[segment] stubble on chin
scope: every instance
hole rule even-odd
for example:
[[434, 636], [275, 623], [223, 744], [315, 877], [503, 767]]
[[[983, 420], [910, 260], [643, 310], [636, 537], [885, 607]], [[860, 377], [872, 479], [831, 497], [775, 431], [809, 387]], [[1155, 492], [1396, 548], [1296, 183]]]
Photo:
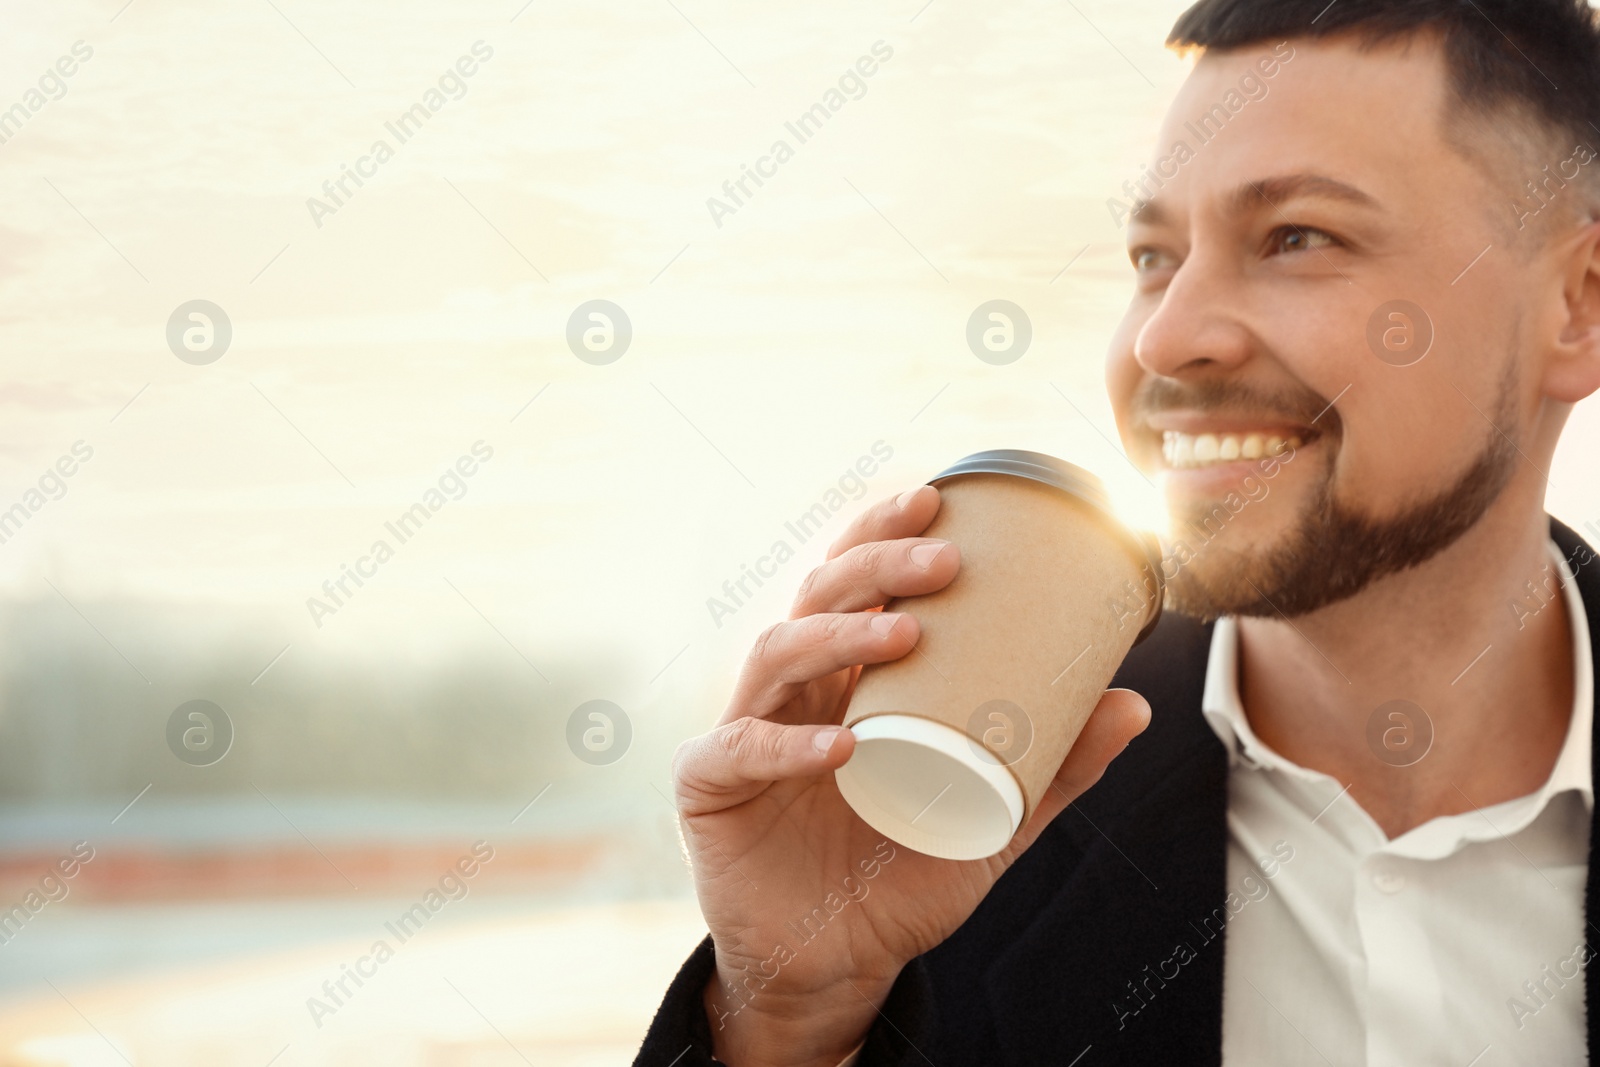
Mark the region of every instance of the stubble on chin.
[[1376, 580], [1423, 563], [1455, 542], [1482, 517], [1511, 479], [1519, 452], [1511, 439], [1494, 430], [1473, 462], [1454, 482], [1435, 495], [1421, 499], [1390, 518], [1376, 517], [1336, 496], [1331, 464], [1283, 534], [1272, 543], [1244, 550], [1228, 544], [1225, 528], [1168, 577], [1167, 607], [1206, 621], [1226, 615], [1257, 617], [1300, 616], [1356, 595]]

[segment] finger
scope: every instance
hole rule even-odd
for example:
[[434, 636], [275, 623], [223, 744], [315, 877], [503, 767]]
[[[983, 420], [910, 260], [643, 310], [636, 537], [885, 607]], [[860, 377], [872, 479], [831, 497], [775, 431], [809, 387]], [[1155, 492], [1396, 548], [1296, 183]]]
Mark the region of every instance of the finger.
[[933, 538], [907, 538], [869, 542], [853, 547], [815, 568], [802, 583], [789, 616], [793, 619], [824, 612], [862, 611], [884, 605], [890, 598], [932, 592], [950, 583], [959, 568], [959, 550], [953, 543]]
[[761, 633], [746, 659], [729, 705], [718, 724], [748, 716], [765, 717], [790, 700], [801, 686], [851, 666], [896, 660], [908, 653], [921, 633], [915, 617], [902, 613], [860, 612], [847, 614], [820, 614], [776, 624]]
[[1069, 805], [1098, 781], [1111, 761], [1148, 726], [1151, 715], [1150, 705], [1144, 698], [1131, 690], [1111, 689], [1103, 695], [1063, 762], [1054, 780], [1032, 816], [1011, 846], [1019, 852], [1026, 848], [1049, 823]]
[[680, 812], [688, 817], [729, 808], [756, 795], [773, 782], [818, 775], [832, 771], [847, 761], [855, 745], [854, 735], [840, 726], [789, 726], [745, 716], [682, 744], [674, 758], [674, 782]]
[[878, 502], [855, 519], [829, 548], [827, 558], [831, 559], [858, 545], [874, 541], [914, 536], [925, 530], [939, 509], [939, 494], [936, 488], [924, 484]]

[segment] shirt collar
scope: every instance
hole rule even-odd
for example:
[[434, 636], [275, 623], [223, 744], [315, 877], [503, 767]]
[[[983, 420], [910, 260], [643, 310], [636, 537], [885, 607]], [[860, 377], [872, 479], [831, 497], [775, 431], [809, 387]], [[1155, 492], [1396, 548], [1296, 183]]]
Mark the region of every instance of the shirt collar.
[[[1586, 614], [1573, 572], [1554, 541], [1546, 546], [1560, 574], [1570, 624], [1574, 666], [1574, 701], [1567, 735], [1548, 780], [1535, 795], [1530, 817], [1543, 809], [1553, 797], [1568, 790], [1579, 792], [1591, 813], [1594, 807], [1592, 738], [1594, 711], [1594, 669]], [[1203, 715], [1228, 752], [1230, 767], [1267, 768], [1304, 780], [1322, 779], [1326, 777], [1289, 761], [1265, 745], [1254, 733], [1244, 713], [1238, 689], [1238, 631], [1236, 618], [1223, 617], [1215, 623], [1209, 655], [1202, 701]]]

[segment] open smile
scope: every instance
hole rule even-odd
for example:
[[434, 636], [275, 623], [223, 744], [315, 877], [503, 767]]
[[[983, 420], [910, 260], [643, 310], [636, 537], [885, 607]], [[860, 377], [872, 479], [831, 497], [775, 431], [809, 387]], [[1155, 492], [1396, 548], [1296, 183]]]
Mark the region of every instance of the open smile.
[[1280, 456], [1303, 447], [1307, 437], [1303, 433], [1271, 431], [1257, 432], [1214, 432], [1188, 433], [1172, 430], [1162, 432], [1162, 454], [1167, 467], [1175, 469], [1196, 469], [1231, 462]]

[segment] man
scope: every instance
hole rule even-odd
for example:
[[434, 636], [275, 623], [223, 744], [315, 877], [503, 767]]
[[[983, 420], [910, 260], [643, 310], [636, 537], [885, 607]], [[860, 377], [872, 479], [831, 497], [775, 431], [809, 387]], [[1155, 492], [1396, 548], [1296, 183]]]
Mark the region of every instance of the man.
[[1180, 17], [1168, 44], [1202, 53], [1166, 120], [1126, 224], [1137, 289], [1109, 353], [1107, 381], [1128, 455], [1161, 481], [1176, 521], [1168, 617], [1124, 665], [1108, 691], [1058, 774], [1056, 790], [1005, 851], [986, 862], [943, 862], [882, 841], [842, 803], [831, 775], [853, 750], [839, 723], [859, 664], [903, 657], [919, 636], [914, 611], [874, 612], [890, 598], [941, 589], [958, 571], [961, 547], [919, 537], [940, 505], [936, 489], [916, 488], [865, 513], [801, 587], [791, 617], [761, 635], [718, 727], [681, 747], [674, 770], [684, 836], [710, 935], [670, 989], [637, 1062], [662, 1065], [1013, 1064], [1581, 1064], [1600, 1030], [1590, 945], [1600, 945], [1591, 863], [1595, 638], [1600, 637], [1600, 560], [1542, 509], [1549, 463], [1570, 407], [1600, 386], [1600, 29], [1580, 0], [1205, 0]]

